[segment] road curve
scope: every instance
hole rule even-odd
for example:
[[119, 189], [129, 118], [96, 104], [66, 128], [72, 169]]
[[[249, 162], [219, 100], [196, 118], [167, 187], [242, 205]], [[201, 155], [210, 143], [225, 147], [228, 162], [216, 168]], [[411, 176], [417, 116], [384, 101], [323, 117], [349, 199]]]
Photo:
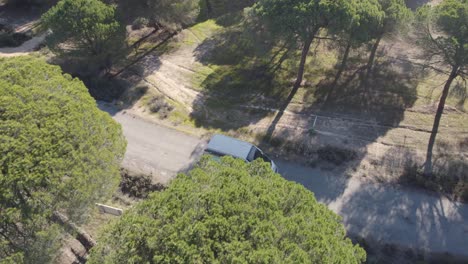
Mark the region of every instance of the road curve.
[[28, 55], [29, 54], [42, 43], [44, 42], [46, 34], [42, 34], [37, 36], [36, 36], [25, 42], [20, 46], [18, 47], [12, 47], [0, 48], [0, 57], [12, 57]]
[[163, 184], [167, 183], [180, 172], [185, 172], [196, 160], [200, 156], [204, 148], [204, 142], [197, 138], [181, 132], [159, 125], [155, 124], [134, 116], [124, 111], [117, 111], [112, 105], [102, 102], [98, 102], [98, 107], [102, 110], [109, 113], [117, 121], [122, 125], [123, 131], [128, 143], [126, 152], [122, 166], [136, 173], [152, 174], [154, 180]]
[[[407, 247], [422, 249], [432, 252], [449, 253], [460, 256], [468, 257], [468, 205], [453, 202], [443, 197], [422, 191], [406, 188], [399, 188], [387, 185], [368, 183], [355, 178], [349, 179], [342, 175], [336, 175], [317, 169], [310, 168], [289, 162], [277, 160], [282, 176], [287, 179], [301, 184], [314, 193], [318, 201], [323, 203], [343, 218], [343, 223], [350, 233], [382, 242], [398, 244]], [[113, 107], [100, 102], [99, 107], [112, 115], [114, 119], [121, 124], [128, 143], [127, 151], [124, 161], [124, 165], [148, 173], [152, 173], [158, 181], [166, 183], [179, 172], [187, 170], [193, 164], [201, 154], [206, 143], [198, 138], [147, 121], [123, 112], [116, 111]]]

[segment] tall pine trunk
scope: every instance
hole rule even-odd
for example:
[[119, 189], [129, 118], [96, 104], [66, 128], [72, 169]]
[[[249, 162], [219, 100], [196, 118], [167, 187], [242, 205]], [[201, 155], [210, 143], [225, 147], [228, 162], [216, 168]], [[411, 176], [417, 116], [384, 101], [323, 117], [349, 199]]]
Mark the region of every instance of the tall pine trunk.
[[305, 65], [310, 48], [313, 41], [320, 28], [317, 28], [312, 32], [304, 42], [301, 54], [301, 58], [297, 75], [297, 78], [293, 87], [288, 97], [284, 103], [280, 108], [278, 113], [268, 129], [265, 137], [268, 141], [271, 139], [278, 123], [282, 117], [286, 109], [296, 94], [300, 87], [302, 82], [305, 69]]
[[382, 38], [384, 34], [380, 34], [376, 40], [372, 48], [370, 56], [366, 67], [367, 69], [364, 79], [363, 85], [366, 89], [367, 88], [369, 79], [371, 74], [372, 73], [375, 60], [376, 54]]
[[310, 50], [311, 45], [315, 35], [315, 32], [312, 36], [305, 40], [302, 51], [301, 56], [301, 58], [297, 75], [296, 81], [294, 85], [290, 95], [288, 98], [292, 96], [293, 97], [299, 88], [302, 82], [305, 68], [305, 64], [307, 59], [307, 56]]
[[207, 10], [207, 17], [210, 18], [212, 17], [213, 13], [213, 12], [210, 0], [205, 0], [205, 2]]
[[432, 163], [433, 149], [438, 131], [440, 123], [441, 118], [444, 110], [446, 100], [448, 96], [450, 87], [454, 80], [458, 75], [459, 65], [453, 66], [452, 71], [448, 79], [445, 84], [439, 103], [436, 114], [431, 134], [428, 145], [426, 160], [424, 168], [424, 175], [432, 175], [432, 170], [433, 165]]
[[346, 67], [347, 62], [349, 57], [349, 55], [351, 48], [351, 41], [348, 40], [343, 56], [339, 69], [336, 75], [335, 76], [333, 83], [330, 86], [326, 97], [324, 101], [325, 101], [326, 104], [332, 96], [335, 90], [336, 85], [337, 85], [340, 78]]

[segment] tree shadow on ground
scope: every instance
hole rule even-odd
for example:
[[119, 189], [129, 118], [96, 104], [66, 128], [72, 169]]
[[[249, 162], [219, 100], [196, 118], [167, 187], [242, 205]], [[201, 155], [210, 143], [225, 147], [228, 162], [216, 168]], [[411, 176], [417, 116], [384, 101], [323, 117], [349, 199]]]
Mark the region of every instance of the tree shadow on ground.
[[[126, 93], [130, 87], [133, 87], [131, 80], [127, 78], [109, 78], [101, 68], [98, 68], [93, 64], [86, 60], [82, 60], [74, 58], [60, 57], [57, 56], [49, 59], [49, 63], [60, 66], [63, 72], [81, 80], [84, 83], [92, 97], [97, 100], [109, 102], [116, 100]], [[136, 102], [139, 98], [134, 97], [131, 102]], [[138, 93], [140, 97], [144, 94]]]
[[[314, 193], [318, 201], [325, 204], [331, 209], [343, 217], [343, 222], [350, 236], [366, 238], [359, 243], [366, 248], [370, 260], [375, 260], [379, 263], [413, 263], [417, 261], [432, 261], [437, 253], [451, 252], [446, 256], [446, 260], [459, 257], [467, 258], [465, 246], [468, 242], [468, 237], [465, 236], [466, 231], [464, 227], [468, 218], [468, 205], [452, 202], [440, 196], [422, 192], [416, 192], [406, 187], [394, 187], [382, 184], [367, 183], [355, 178], [348, 178], [344, 172], [326, 171], [322, 169], [299, 166], [297, 164], [278, 160], [278, 165], [283, 171], [282, 176], [289, 180], [299, 183]], [[376, 247], [383, 247], [381, 252], [375, 252]], [[415, 249], [423, 249], [419, 252]]]
[[[305, 98], [312, 96], [316, 99], [308, 110], [323, 113], [338, 114], [342, 116], [348, 116], [374, 122], [379, 125], [392, 126], [396, 126], [402, 121], [405, 110], [412, 107], [417, 99], [417, 88], [419, 81], [423, 76], [424, 72], [408, 63], [396, 63], [393, 61], [385, 60], [376, 63], [372, 73], [367, 82], [365, 80], [365, 69], [359, 64], [351, 69], [342, 77], [342, 81], [338, 83], [335, 87], [331, 87], [335, 72], [331, 70], [320, 82], [314, 89], [309, 89], [305, 94]], [[332, 88], [333, 92], [330, 94]]]
[[280, 56], [288, 49], [282, 48], [278, 49], [273, 43], [264, 40], [255, 32], [251, 30], [242, 31], [242, 28], [233, 28], [212, 36], [201, 43], [195, 50], [195, 58], [204, 65], [211, 68], [212, 72], [205, 77], [201, 83], [202, 94], [192, 106], [194, 110], [191, 116], [197, 126], [216, 128], [224, 130], [235, 129], [253, 124], [271, 114], [271, 112], [261, 108], [266, 105], [274, 106], [286, 96], [288, 91], [282, 88], [290, 85], [284, 81], [287, 71], [281, 71], [281, 65], [285, 60], [287, 56]]
[[[228, 31], [216, 35], [203, 42], [196, 51], [196, 57], [202, 64], [210, 66], [215, 70], [202, 81], [202, 94], [193, 105], [194, 110], [191, 116], [197, 126], [220, 129], [225, 131], [242, 128], [257, 123], [264, 118], [276, 114], [271, 109], [277, 109], [287, 96], [294, 80], [294, 58], [294, 54], [288, 56], [287, 48], [264, 43], [262, 47], [254, 49], [256, 41], [235, 31]], [[422, 72], [408, 63], [391, 61], [379, 58], [369, 79], [364, 86], [365, 62], [357, 58], [342, 77], [341, 81], [325, 104], [336, 69], [331, 69], [323, 77], [311, 76], [319, 79], [318, 83], [307, 84], [301, 88], [304, 94], [303, 98], [295, 98], [301, 102], [308, 102], [312, 98], [312, 103], [302, 105], [291, 114], [287, 114], [280, 121], [294, 129], [300, 129], [306, 136], [311, 129], [321, 129], [333, 134], [337, 133], [344, 137], [354, 134], [361, 136], [368, 142], [374, 141], [403, 120], [405, 110], [413, 106], [417, 98], [416, 89]], [[315, 119], [317, 115], [332, 117]], [[341, 117], [359, 119], [357, 122], [350, 119], [342, 119]], [[321, 73], [308, 73], [305, 75], [316, 75]], [[296, 135], [295, 139], [300, 140], [301, 136]], [[278, 62], [281, 67], [275, 68]], [[286, 64], [283, 70], [282, 64]], [[273, 128], [278, 124], [272, 124]], [[279, 129], [272, 134], [278, 133]]]

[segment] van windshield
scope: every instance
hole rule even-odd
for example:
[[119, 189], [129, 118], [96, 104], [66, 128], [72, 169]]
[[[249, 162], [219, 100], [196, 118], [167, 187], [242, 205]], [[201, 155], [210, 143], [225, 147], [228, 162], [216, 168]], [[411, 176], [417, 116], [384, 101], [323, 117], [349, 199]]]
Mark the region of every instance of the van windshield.
[[252, 147], [252, 149], [249, 155], [249, 161], [253, 161], [259, 158], [268, 163], [271, 163], [271, 161], [262, 151], [255, 147]]

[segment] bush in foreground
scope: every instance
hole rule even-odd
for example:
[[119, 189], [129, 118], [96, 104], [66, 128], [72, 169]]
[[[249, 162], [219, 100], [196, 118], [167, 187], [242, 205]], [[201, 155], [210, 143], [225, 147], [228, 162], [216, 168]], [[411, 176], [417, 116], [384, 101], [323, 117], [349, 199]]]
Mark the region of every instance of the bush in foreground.
[[226, 156], [218, 163], [205, 156], [198, 166], [187, 175], [179, 175], [165, 191], [151, 194], [148, 200], [144, 201], [128, 212], [118, 221], [110, 225], [102, 234], [91, 254], [89, 263], [362, 263], [367, 256], [364, 250], [349, 240], [338, 216], [316, 201], [312, 193], [300, 185], [287, 181], [277, 174], [273, 173], [267, 164], [259, 161], [249, 164]]
[[55, 211], [59, 211], [78, 223], [86, 218], [87, 213], [97, 201], [109, 198], [118, 187], [119, 179], [119, 167], [125, 151], [125, 141], [120, 126], [107, 114], [100, 111], [80, 80], [64, 75], [59, 67], [50, 65], [41, 59], [27, 56], [7, 59], [0, 57], [0, 263], [49, 263], [56, 252], [57, 241], [62, 231], [51, 219]]

